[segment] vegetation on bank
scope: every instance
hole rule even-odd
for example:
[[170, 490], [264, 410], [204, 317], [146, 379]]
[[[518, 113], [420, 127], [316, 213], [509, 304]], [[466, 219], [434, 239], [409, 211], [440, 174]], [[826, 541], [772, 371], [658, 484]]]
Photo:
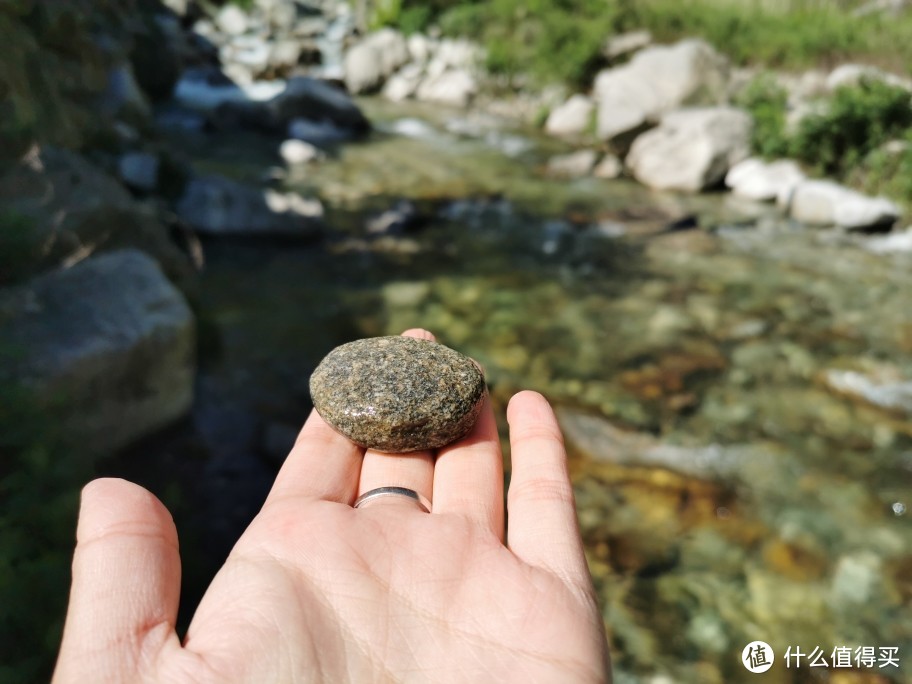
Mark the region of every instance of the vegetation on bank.
[[[865, 0], [547, 0], [430, 0], [380, 0], [370, 3], [372, 25], [393, 25], [410, 34], [436, 25], [444, 35], [468, 37], [485, 45], [489, 71], [522, 84], [529, 76], [540, 84], [561, 82], [577, 90], [588, 90], [597, 71], [610, 65], [603, 49], [607, 38], [627, 30], [648, 29], [659, 43], [690, 37], [702, 37], [738, 65], [789, 70], [825, 68], [856, 61], [903, 73], [912, 63], [912, 11], [895, 16], [886, 12], [856, 13]], [[787, 94], [772, 74], [763, 74], [742, 92], [737, 103], [751, 112], [755, 118], [754, 151], [765, 158], [789, 157], [797, 159], [815, 174], [834, 178], [865, 191], [885, 194], [909, 205], [912, 201], [912, 110], [908, 91], [876, 80], [841, 88], [795, 126], [787, 125]]]
[[828, 67], [846, 61], [861, 61], [900, 71], [912, 63], [912, 13], [896, 17], [878, 12], [857, 16], [853, 12], [865, 3], [861, 0], [490, 0], [375, 0], [370, 3], [372, 25], [395, 25], [407, 33], [426, 30], [432, 24], [438, 25], [444, 34], [470, 37], [485, 44], [491, 71], [508, 75], [526, 73], [544, 81], [563, 81], [577, 86], [586, 85], [605, 60], [600, 52], [605, 38], [619, 31], [648, 28], [660, 42], [672, 41], [685, 37], [702, 37], [739, 64], [794, 69], [816, 66]]
[[767, 158], [787, 157], [797, 159], [814, 174], [834, 178], [871, 193], [887, 195], [905, 203], [912, 203], [912, 109], [909, 91], [874, 79], [863, 80], [856, 85], [840, 87], [814, 111], [801, 118], [795, 126], [789, 126], [787, 120], [787, 94], [771, 74], [762, 74], [741, 93], [737, 103], [752, 113], [755, 123], [752, 143], [756, 153]]

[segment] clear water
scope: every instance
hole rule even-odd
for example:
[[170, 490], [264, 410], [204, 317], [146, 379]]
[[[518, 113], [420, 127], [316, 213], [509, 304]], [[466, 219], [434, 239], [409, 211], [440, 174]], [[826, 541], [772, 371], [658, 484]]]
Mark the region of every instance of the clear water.
[[[688, 198], [657, 194], [625, 181], [547, 179], [544, 163], [560, 146], [485, 117], [366, 101], [365, 106], [379, 130], [368, 140], [335, 148], [328, 161], [290, 174], [286, 187], [319, 194], [328, 205], [328, 239], [317, 245], [235, 241], [207, 241], [200, 305], [216, 343], [203, 359], [194, 423], [195, 445], [213, 487], [213, 501], [228, 492], [239, 502], [261, 496], [275, 467], [273, 438], [292, 431], [308, 408], [307, 379], [314, 365], [333, 346], [356, 337], [396, 333], [419, 325], [484, 364], [499, 419], [511, 394], [524, 387], [540, 390], [558, 407], [571, 453], [581, 526], [611, 641], [617, 681], [748, 681], [740, 650], [753, 639], [768, 641], [780, 660], [788, 646], [830, 652], [837, 646], [899, 646], [900, 668], [775, 668], [764, 676], [771, 681], [910, 681], [912, 655], [912, 400], [889, 409], [833, 389], [828, 370], [891, 378], [896, 387], [912, 381], [912, 255], [872, 255], [854, 238], [792, 226], [766, 207], [740, 205], [721, 195]], [[277, 159], [275, 141], [234, 135], [180, 140], [199, 166], [253, 181]], [[365, 219], [405, 198], [416, 203], [421, 225], [394, 235], [371, 235]], [[701, 225], [691, 230], [667, 231], [669, 222], [692, 213]], [[237, 524], [252, 511], [237, 503]]]

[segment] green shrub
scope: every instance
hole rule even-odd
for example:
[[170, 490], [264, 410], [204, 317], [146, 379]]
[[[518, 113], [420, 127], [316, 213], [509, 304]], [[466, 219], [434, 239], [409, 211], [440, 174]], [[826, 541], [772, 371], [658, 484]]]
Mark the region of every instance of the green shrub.
[[856, 86], [848, 86], [837, 89], [823, 112], [806, 116], [800, 123], [790, 147], [793, 155], [823, 174], [843, 177], [876, 149], [891, 139], [903, 136], [912, 123], [912, 108], [907, 90], [875, 80], [864, 80]]
[[912, 204], [912, 131], [907, 131], [905, 139], [897, 142], [905, 144], [899, 149], [891, 149], [886, 146], [881, 146], [869, 154], [858, 167], [852, 170], [847, 179], [850, 184], [872, 194], [885, 195], [907, 204]]
[[787, 93], [775, 80], [771, 74], [762, 74], [753, 80], [736, 99], [736, 103], [751, 113], [754, 119], [754, 127], [752, 133], [752, 147], [755, 153], [767, 158], [774, 158], [789, 155], [789, 141], [786, 135], [786, 123], [785, 118], [787, 99]]

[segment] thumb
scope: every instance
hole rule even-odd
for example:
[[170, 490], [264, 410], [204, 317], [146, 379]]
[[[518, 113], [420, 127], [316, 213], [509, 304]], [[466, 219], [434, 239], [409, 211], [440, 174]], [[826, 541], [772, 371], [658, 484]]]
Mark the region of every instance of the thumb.
[[55, 684], [70, 682], [115, 682], [133, 680], [138, 667], [147, 667], [169, 640], [178, 641], [174, 629], [178, 608], [180, 585], [180, 563], [176, 530], [169, 512], [157, 498], [140, 486], [118, 479], [98, 479], [83, 488], [72, 571], [72, 585], [62, 643], [54, 678]]

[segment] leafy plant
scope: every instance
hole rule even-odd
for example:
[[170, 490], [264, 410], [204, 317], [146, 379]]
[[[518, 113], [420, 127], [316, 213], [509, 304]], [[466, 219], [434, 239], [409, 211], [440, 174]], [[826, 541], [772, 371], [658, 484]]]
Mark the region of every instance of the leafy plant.
[[775, 80], [771, 74], [762, 74], [753, 80], [736, 99], [736, 103], [752, 114], [754, 121], [754, 127], [752, 133], [752, 149], [762, 157], [773, 158], [785, 156], [789, 153], [789, 141], [787, 137], [785, 116], [787, 100], [787, 93]]
[[837, 89], [823, 112], [810, 115], [801, 120], [791, 145], [792, 154], [825, 175], [844, 176], [876, 149], [891, 139], [902, 136], [912, 124], [912, 110], [909, 91], [877, 80], [863, 80], [856, 86], [845, 86]]

